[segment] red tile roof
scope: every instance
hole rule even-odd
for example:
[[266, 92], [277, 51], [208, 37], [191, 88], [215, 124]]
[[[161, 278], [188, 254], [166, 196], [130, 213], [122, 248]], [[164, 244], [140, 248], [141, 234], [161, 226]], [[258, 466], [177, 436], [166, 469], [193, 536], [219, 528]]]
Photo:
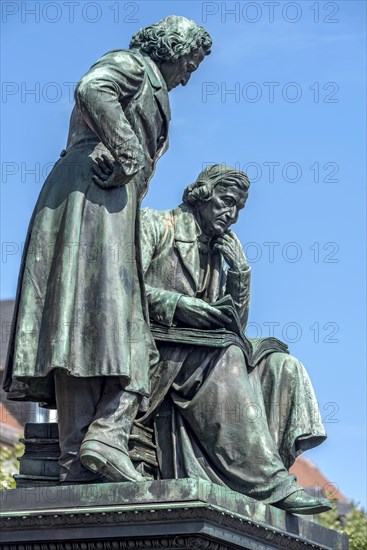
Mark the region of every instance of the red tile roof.
[[0, 402], [0, 444], [13, 445], [17, 443], [23, 431], [23, 428], [19, 422], [13, 416], [3, 403]]
[[326, 497], [331, 500], [336, 499], [340, 501], [346, 500], [346, 498], [339, 490], [338, 486], [334, 483], [329, 481], [309, 458], [302, 457], [298, 457], [295, 463], [290, 470], [290, 472], [296, 475], [298, 483], [303, 487], [313, 487], [322, 489]]

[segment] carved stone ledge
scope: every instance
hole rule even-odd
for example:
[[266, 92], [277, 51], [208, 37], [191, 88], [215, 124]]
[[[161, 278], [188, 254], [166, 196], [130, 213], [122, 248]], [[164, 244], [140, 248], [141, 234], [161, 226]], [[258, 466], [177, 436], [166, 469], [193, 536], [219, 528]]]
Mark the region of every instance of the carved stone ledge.
[[[174, 549], [221, 550], [231, 550], [239, 547], [220, 544], [214, 541], [204, 540], [197, 536], [173, 536], [175, 537], [128, 540], [103, 541], [62, 543], [56, 543], [28, 544], [24, 546], [24, 550], [123, 550], [127, 549], [132, 550], [140, 550], [163, 549], [167, 550]], [[4, 545], [1, 550], [18, 550], [19, 546], [9, 545]]]
[[5, 492], [0, 517], [2, 550], [116, 550], [126, 548], [166, 548], [193, 548], [213, 550], [231, 550], [235, 549], [264, 550], [276, 549], [291, 550], [346, 550], [348, 546], [346, 537], [297, 516], [286, 514], [277, 508], [263, 504], [208, 482], [191, 479], [117, 484], [106, 484], [47, 488], [47, 495], [44, 488], [20, 489]]

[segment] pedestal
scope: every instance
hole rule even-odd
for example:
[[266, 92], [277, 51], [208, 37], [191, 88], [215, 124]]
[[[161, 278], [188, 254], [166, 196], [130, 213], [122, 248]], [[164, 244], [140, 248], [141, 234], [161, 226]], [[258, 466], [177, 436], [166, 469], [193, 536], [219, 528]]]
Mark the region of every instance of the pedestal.
[[205, 481], [193, 479], [150, 481], [130, 483], [114, 483], [25, 488], [1, 492], [1, 550], [109, 550], [132, 549], [193, 549], [222, 550], [237, 549], [260, 550], [280, 549], [289, 550], [348, 550], [348, 538], [299, 516], [288, 514], [272, 506], [267, 505], [225, 488]]

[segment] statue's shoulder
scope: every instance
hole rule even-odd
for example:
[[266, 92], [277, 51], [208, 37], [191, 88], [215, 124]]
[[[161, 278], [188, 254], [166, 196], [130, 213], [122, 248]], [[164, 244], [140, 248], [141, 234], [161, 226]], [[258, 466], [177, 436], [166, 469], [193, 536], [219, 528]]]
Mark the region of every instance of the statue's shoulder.
[[155, 235], [155, 239], [161, 242], [162, 246], [170, 245], [176, 240], [192, 241], [196, 239], [196, 224], [194, 216], [190, 208], [186, 204], [182, 204], [172, 209], [162, 210], [156, 210], [149, 208], [142, 209], [141, 220], [142, 227], [145, 234], [149, 233]]
[[174, 209], [161, 210], [157, 210], [150, 208], [143, 208], [141, 211], [140, 222], [141, 230], [141, 234], [143, 245], [147, 243], [155, 243], [156, 249], [168, 247], [166, 246], [171, 246], [174, 241], [175, 231], [175, 222]]
[[141, 209], [141, 222], [144, 224], [158, 225], [162, 225], [168, 220], [172, 220], [172, 224], [174, 219], [175, 213], [175, 209], [158, 210], [148, 207], [144, 207], [146, 208]]
[[138, 50], [131, 50], [119, 49], [117, 50], [112, 50], [106, 53], [98, 59], [96, 63], [92, 67], [99, 65], [108, 65], [125, 69], [131, 71], [145, 72], [145, 65], [143, 56], [139, 52]]

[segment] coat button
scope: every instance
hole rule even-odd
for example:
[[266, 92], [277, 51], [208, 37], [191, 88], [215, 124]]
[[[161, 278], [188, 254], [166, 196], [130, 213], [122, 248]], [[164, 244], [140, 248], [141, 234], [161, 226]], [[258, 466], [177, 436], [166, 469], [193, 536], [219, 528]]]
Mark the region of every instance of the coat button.
[[158, 140], [157, 141], [158, 146], [164, 145], [163, 144], [165, 140], [165, 136], [159, 136]]
[[66, 155], [66, 151], [64, 148], [60, 153], [60, 157], [64, 157]]

